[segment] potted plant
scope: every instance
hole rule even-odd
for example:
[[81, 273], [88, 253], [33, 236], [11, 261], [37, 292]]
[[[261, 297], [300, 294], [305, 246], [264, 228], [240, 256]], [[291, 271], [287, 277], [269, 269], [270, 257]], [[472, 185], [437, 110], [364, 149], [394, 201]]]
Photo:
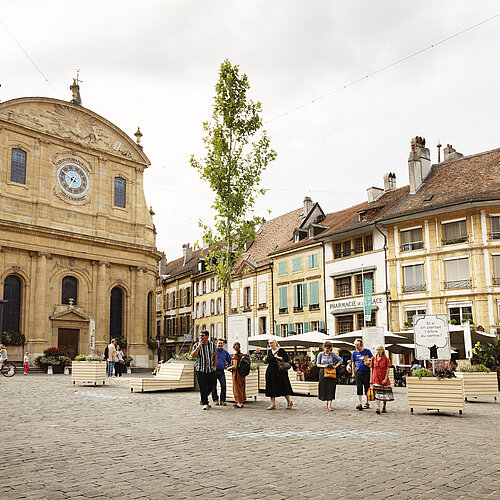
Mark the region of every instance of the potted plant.
[[11, 331], [9, 332], [3, 332], [2, 337], [2, 344], [8, 347], [8, 353], [10, 361], [22, 361], [24, 356], [24, 352], [25, 336], [23, 333], [15, 331]]
[[64, 352], [55, 347], [51, 347], [44, 350], [44, 354], [36, 357], [34, 363], [38, 365], [49, 374], [58, 373], [63, 373], [65, 366], [69, 366], [71, 362], [70, 358], [66, 356]]
[[465, 408], [465, 401], [464, 384], [463, 379], [455, 377], [454, 369], [455, 367], [453, 363], [446, 361], [438, 361], [436, 364], [436, 375], [426, 369], [422, 368], [413, 372], [412, 376], [407, 376], [406, 380], [407, 400], [407, 405], [413, 415], [413, 408], [444, 410], [458, 410], [460, 416]]
[[96, 350], [93, 354], [87, 355], [78, 355], [72, 363], [72, 383], [80, 382], [85, 383], [92, 383], [95, 385], [99, 383], [105, 384], [106, 376], [106, 361], [102, 353]]
[[127, 370], [127, 374], [130, 374], [131, 372], [131, 362], [133, 361], [133, 357], [128, 355], [126, 356], [125, 356], [123, 360]]
[[155, 350], [159, 350], [160, 348], [160, 346], [159, 341], [150, 337], [150, 338], [147, 339], [147, 344], [150, 349]]
[[[480, 342], [476, 343], [473, 349], [473, 355], [471, 361], [472, 365], [482, 365], [490, 370], [490, 372], [496, 373], [497, 379], [497, 387], [500, 391], [500, 343], [498, 339], [494, 339], [493, 342], [482, 344]], [[482, 375], [482, 380], [486, 380], [486, 376]], [[494, 375], [490, 375], [489, 379], [495, 378]], [[493, 395], [496, 399], [497, 394]], [[490, 387], [490, 395], [492, 390]], [[480, 373], [485, 373], [484, 370]]]

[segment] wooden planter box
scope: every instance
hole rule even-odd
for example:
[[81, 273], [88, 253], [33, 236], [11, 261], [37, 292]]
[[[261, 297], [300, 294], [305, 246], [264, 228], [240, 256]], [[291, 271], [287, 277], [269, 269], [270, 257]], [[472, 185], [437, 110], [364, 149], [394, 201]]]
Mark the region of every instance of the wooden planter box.
[[[256, 401], [259, 390], [259, 370], [251, 370], [246, 379], [246, 395], [248, 401], [253, 397]], [[227, 400], [234, 401], [233, 389], [232, 372], [225, 370], [226, 382], [227, 390], [226, 394]]]
[[417, 377], [407, 377], [406, 381], [407, 399], [407, 405], [412, 414], [414, 408], [441, 410], [458, 410], [460, 416], [465, 408], [465, 401], [464, 384], [463, 379], [459, 378], [445, 379], [439, 379], [436, 377], [424, 377], [420, 379]]
[[465, 394], [465, 401], [468, 398], [491, 397], [496, 401], [498, 394], [497, 372], [491, 372], [487, 373], [483, 372], [456, 372], [456, 377], [463, 379]]
[[[318, 394], [318, 381], [296, 381], [296, 372], [291, 369], [288, 370], [288, 374], [292, 388], [294, 394], [300, 395], [317, 396]], [[267, 364], [263, 366], [259, 367], [259, 390], [264, 391], [266, 387], [265, 376], [267, 368]]]
[[104, 386], [106, 379], [106, 361], [72, 361], [72, 373], [71, 375], [73, 384], [77, 382], [87, 383], [96, 385], [101, 382]]

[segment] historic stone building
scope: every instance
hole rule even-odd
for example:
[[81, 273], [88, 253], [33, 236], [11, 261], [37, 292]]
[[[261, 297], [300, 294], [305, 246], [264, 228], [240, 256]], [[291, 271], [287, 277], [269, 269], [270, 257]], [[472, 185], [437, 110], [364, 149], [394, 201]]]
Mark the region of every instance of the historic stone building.
[[154, 353], [147, 347], [147, 336], [153, 336], [156, 266], [161, 254], [155, 249], [155, 228], [143, 192], [143, 172], [151, 164], [139, 144], [140, 130], [136, 132], [137, 144], [115, 125], [81, 105], [78, 86], [74, 83], [72, 103], [55, 99], [34, 97], [14, 99], [0, 104], [0, 296], [4, 297], [3, 331], [23, 331], [27, 340], [26, 348], [34, 358], [47, 347], [58, 346], [71, 356], [91, 351], [92, 333], [95, 324], [95, 348], [103, 351], [111, 336], [124, 337], [128, 340], [127, 353], [134, 357], [135, 366], [150, 366]]

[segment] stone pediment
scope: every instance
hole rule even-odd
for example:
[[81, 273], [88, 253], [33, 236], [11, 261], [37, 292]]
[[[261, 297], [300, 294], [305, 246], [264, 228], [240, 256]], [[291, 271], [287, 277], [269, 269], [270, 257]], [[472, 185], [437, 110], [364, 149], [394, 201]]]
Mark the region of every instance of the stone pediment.
[[246, 275], [251, 274], [255, 271], [256, 267], [256, 263], [247, 259], [240, 262], [234, 273], [235, 275], [242, 276]]
[[68, 307], [66, 310], [60, 311], [53, 314], [50, 318], [51, 320], [72, 321], [82, 321], [89, 322], [89, 317], [79, 311], [74, 309], [75, 308]]
[[21, 98], [8, 101], [0, 104], [0, 120], [4, 120], [35, 131], [60, 138], [66, 141], [91, 149], [136, 161], [147, 166], [151, 165], [149, 160], [136, 143], [121, 130], [110, 122], [97, 114], [81, 106], [55, 99], [45, 98]]

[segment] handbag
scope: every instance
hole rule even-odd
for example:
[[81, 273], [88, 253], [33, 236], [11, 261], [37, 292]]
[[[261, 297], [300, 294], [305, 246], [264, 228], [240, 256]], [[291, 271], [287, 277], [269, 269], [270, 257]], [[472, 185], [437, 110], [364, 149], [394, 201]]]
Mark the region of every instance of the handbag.
[[280, 371], [288, 371], [291, 367], [292, 366], [291, 363], [276, 359], [276, 363]]
[[370, 386], [366, 395], [368, 401], [374, 401], [375, 399], [374, 391], [372, 386]]
[[[336, 378], [336, 368], [331, 368], [327, 366], [324, 369], [324, 377], [327, 378]], [[328, 358], [329, 359], [330, 355]]]

